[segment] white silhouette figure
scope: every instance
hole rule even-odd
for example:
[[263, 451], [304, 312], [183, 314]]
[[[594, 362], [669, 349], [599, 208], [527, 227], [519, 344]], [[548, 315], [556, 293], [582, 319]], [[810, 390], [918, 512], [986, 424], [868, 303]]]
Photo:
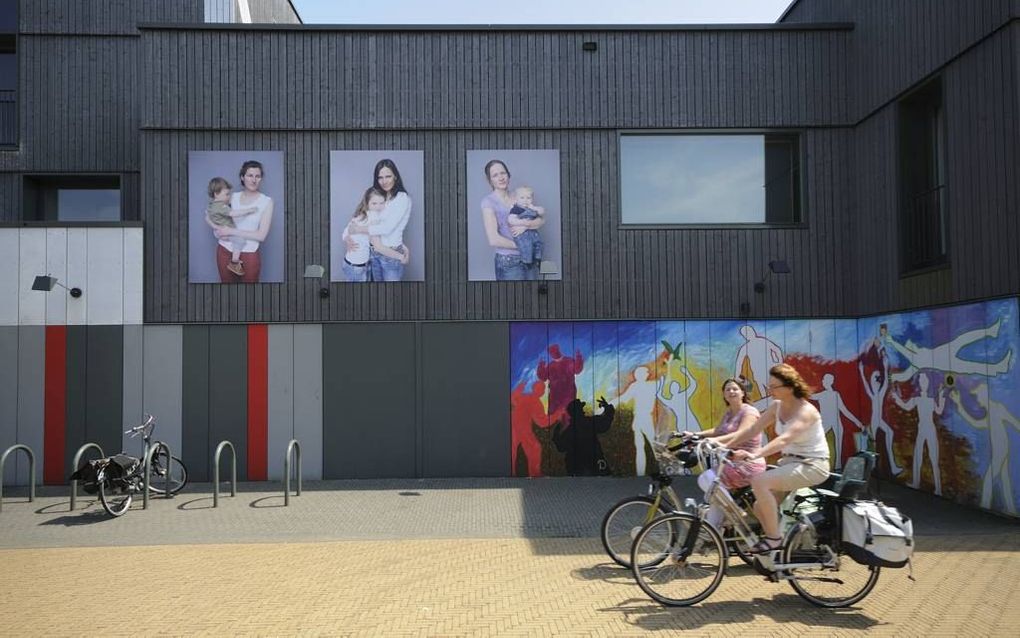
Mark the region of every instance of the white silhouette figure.
[[896, 463], [892, 448], [894, 432], [883, 417], [883, 410], [885, 398], [889, 385], [889, 376], [888, 359], [883, 352], [881, 359], [883, 364], [884, 372], [873, 370], [869, 379], [865, 379], [863, 367], [863, 363], [858, 363], [859, 372], [866, 392], [871, 400], [872, 406], [868, 435], [873, 440], [877, 440], [878, 431], [884, 432], [888, 457], [892, 474], [896, 475], [902, 473], [903, 469]]
[[832, 430], [834, 438], [835, 452], [834, 466], [842, 467], [843, 458], [842, 453], [843, 431], [841, 419], [841, 414], [854, 423], [859, 430], [864, 430], [863, 424], [846, 406], [839, 392], [833, 389], [834, 378], [832, 374], [826, 373], [822, 378], [823, 391], [814, 394], [810, 397], [818, 403], [819, 409], [826, 432]]
[[629, 401], [634, 401], [632, 427], [636, 452], [635, 457], [635, 467], [638, 475], [645, 475], [647, 471], [645, 451], [645, 439], [651, 442], [655, 440], [654, 421], [654, 412], [656, 400], [656, 382], [648, 380], [649, 372], [648, 367], [640, 366], [634, 369], [635, 381], [618, 398], [618, 403]]
[[[883, 335], [886, 344], [907, 359], [909, 365], [904, 370], [894, 373], [893, 380], [899, 382], [909, 380], [919, 369], [932, 369], [987, 376], [995, 376], [1008, 371], [1012, 356], [1012, 350], [1008, 351], [998, 362], [984, 362], [962, 359], [958, 356], [959, 350], [971, 344], [986, 338], [993, 339], [997, 337], [1001, 322], [1001, 318], [988, 328], [968, 331], [947, 342], [931, 348], [924, 348], [908, 340], [903, 344], [896, 342], [887, 333]], [[948, 362], [948, 368], [942, 368], [938, 365]]]
[[958, 413], [975, 429], [988, 429], [989, 435], [991, 458], [983, 479], [981, 502], [981, 508], [992, 509], [992, 499], [995, 482], [999, 481], [1005, 507], [1008, 514], [1017, 515], [1009, 469], [1009, 440], [1008, 425], [1020, 433], [1020, 422], [1002, 402], [989, 400], [987, 384], [982, 384], [974, 389], [978, 402], [987, 409], [987, 421], [973, 418], [962, 405], [957, 387], [951, 390], [949, 397], [953, 398], [953, 390], [958, 394], [955, 398], [958, 408]]
[[934, 482], [934, 491], [935, 495], [941, 495], [941, 484], [939, 460], [939, 446], [934, 419], [935, 414], [941, 415], [945, 406], [945, 397], [944, 393], [936, 391], [936, 397], [929, 397], [927, 393], [929, 386], [929, 379], [927, 374], [922, 373], [918, 375], [920, 395], [912, 397], [905, 402], [897, 392], [893, 392], [893, 400], [904, 411], [916, 410], [918, 417], [918, 428], [913, 459], [913, 468], [912, 485], [915, 489], [920, 487], [920, 477], [925, 446], [927, 446]]
[[669, 387], [672, 396], [667, 398], [663, 392], [666, 384], [665, 375], [660, 380], [658, 386], [658, 398], [674, 415], [676, 419], [676, 429], [680, 431], [687, 431], [697, 433], [702, 429], [690, 406], [690, 400], [697, 388], [697, 382], [686, 366], [682, 366], [681, 370], [689, 382], [685, 390], [680, 391], [680, 383], [674, 380], [670, 382]]
[[753, 378], [761, 397], [765, 397], [769, 370], [773, 366], [783, 361], [783, 353], [780, 347], [766, 337], [759, 336], [751, 325], [746, 325], [741, 327], [739, 332], [746, 341], [738, 350], [736, 357], [734, 378], [740, 378], [742, 374], [743, 362], [748, 359]]

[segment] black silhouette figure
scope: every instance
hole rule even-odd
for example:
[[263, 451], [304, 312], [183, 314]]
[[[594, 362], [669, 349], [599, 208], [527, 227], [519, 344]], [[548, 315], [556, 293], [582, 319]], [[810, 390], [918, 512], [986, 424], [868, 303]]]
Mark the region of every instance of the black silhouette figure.
[[605, 433], [610, 429], [615, 413], [614, 406], [605, 401], [604, 397], [599, 397], [598, 404], [603, 410], [602, 414], [587, 416], [584, 412], [585, 402], [575, 398], [569, 403], [562, 423], [557, 423], [554, 427], [552, 438], [557, 450], [564, 454], [567, 473], [574, 476], [607, 475], [610, 471], [597, 435]]

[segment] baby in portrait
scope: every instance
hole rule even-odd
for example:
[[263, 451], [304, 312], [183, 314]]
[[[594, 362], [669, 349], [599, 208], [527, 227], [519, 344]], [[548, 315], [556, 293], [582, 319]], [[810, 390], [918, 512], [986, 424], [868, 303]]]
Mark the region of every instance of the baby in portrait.
[[[251, 214], [258, 209], [254, 206], [247, 208], [235, 210], [231, 208], [230, 203], [232, 192], [232, 185], [221, 177], [214, 177], [208, 184], [208, 194], [210, 201], [207, 207], [206, 215], [208, 222], [216, 226], [236, 227], [234, 218]], [[239, 276], [244, 276], [244, 269], [241, 260], [241, 253], [246, 241], [243, 237], [234, 236], [228, 240], [231, 246], [231, 260], [226, 269]]]
[[[534, 190], [527, 186], [522, 186], [515, 189], [514, 193], [515, 199], [515, 204], [509, 212], [507, 219], [509, 225], [513, 227], [522, 221], [534, 220], [545, 214], [544, 207], [534, 205]], [[537, 229], [528, 229], [513, 238], [521, 257], [521, 261], [527, 265], [541, 260], [543, 251], [543, 242]]]

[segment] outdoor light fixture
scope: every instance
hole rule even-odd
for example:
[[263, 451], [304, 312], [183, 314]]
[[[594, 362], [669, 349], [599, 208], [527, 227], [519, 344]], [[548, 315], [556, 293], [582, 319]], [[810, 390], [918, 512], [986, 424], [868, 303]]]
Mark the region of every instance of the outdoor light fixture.
[[556, 262], [548, 260], [542, 260], [540, 263], [539, 273], [541, 277], [541, 282], [538, 288], [538, 293], [543, 295], [548, 293], [548, 284], [546, 280], [550, 277], [558, 274], [558, 268]]
[[756, 293], [764, 293], [765, 289], [765, 282], [772, 273], [779, 274], [787, 274], [791, 272], [790, 268], [785, 260], [774, 260], [769, 262], [769, 269], [761, 280], [754, 284], [754, 289]]
[[591, 41], [586, 41], [582, 43], [582, 50], [588, 52], [592, 52], [597, 51], [598, 47], [597, 42]]
[[[325, 268], [321, 265], [314, 264], [310, 265], [306, 265], [304, 277], [310, 279], [322, 279], [325, 273]], [[324, 299], [329, 297], [330, 292], [328, 287], [322, 286], [319, 290], [319, 296]]]
[[76, 298], [80, 298], [83, 293], [82, 289], [77, 287], [69, 288], [59, 282], [57, 278], [47, 275], [35, 277], [31, 289], [39, 291], [52, 291], [55, 286], [61, 287], [68, 291], [71, 297]]

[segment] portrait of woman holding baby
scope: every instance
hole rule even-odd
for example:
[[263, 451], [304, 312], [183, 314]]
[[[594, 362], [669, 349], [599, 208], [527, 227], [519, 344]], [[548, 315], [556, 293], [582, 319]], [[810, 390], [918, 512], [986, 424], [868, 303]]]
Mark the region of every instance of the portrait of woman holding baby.
[[546, 262], [545, 278], [559, 280], [560, 234], [559, 152], [555, 150], [491, 150], [487, 151], [468, 151], [468, 249], [469, 281], [537, 281], [542, 273], [542, 263]]
[[189, 281], [196, 283], [253, 283], [282, 282], [284, 278], [284, 250], [282, 214], [283, 188], [283, 153], [277, 152], [192, 151], [189, 155]]

